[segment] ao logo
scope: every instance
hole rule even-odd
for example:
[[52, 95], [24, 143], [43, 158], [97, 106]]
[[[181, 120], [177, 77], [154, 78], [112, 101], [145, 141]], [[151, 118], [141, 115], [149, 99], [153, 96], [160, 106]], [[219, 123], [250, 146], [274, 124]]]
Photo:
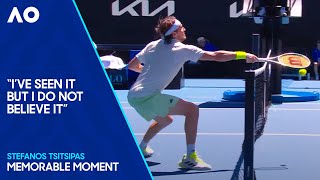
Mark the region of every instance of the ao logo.
[[[29, 23], [33, 23], [37, 22], [40, 16], [40, 13], [37, 8], [33, 7], [29, 7], [24, 10], [22, 16], [21, 15], [17, 7], [13, 7], [13, 8], [9, 17], [7, 21], [7, 23], [12, 23], [16, 20], [19, 23], [24, 23], [24, 21], [25, 21]], [[30, 17], [30, 14], [32, 14], [34, 15]]]

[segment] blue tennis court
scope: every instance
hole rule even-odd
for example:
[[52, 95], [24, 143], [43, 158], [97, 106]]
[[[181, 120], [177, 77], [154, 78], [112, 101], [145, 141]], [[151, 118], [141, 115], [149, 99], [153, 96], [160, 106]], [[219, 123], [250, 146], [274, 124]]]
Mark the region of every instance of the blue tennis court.
[[[183, 171], [178, 168], [177, 164], [186, 150], [184, 130], [184, 120], [182, 116], [176, 116], [173, 123], [162, 131], [150, 142], [150, 146], [155, 150], [155, 154], [146, 160], [153, 175], [155, 180], [198, 179], [207, 179], [230, 180], [240, 155], [244, 136], [244, 108], [233, 106], [223, 103], [223, 92], [228, 90], [235, 91], [240, 91], [244, 90], [244, 81], [239, 79], [186, 79], [184, 88], [177, 90], [165, 90], [164, 93], [171, 94], [193, 102], [200, 106], [200, 114], [197, 143], [196, 148], [202, 158], [213, 166], [213, 170], [209, 171]], [[311, 101], [309, 102], [274, 104], [269, 109], [268, 117], [263, 136], [256, 141], [255, 146], [255, 166], [256, 178], [259, 180], [272, 180], [279, 179], [283, 180], [320, 179], [320, 171], [317, 170], [320, 165], [319, 157], [320, 147], [320, 122], [319, 118], [320, 106], [320, 101]], [[133, 132], [139, 143], [150, 124], [143, 120], [128, 103], [126, 97], [128, 90], [115, 90]], [[282, 80], [282, 89], [286, 91], [320, 92], [320, 81], [304, 81]]]

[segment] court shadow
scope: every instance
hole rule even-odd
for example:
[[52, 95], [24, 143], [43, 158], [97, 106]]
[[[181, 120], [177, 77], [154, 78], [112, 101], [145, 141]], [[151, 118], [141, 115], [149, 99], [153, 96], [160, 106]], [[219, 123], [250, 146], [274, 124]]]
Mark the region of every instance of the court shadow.
[[[262, 167], [254, 168], [254, 179], [256, 180], [260, 178], [257, 178], [256, 173], [258, 171], [279, 171], [288, 170], [288, 167], [285, 165], [280, 165], [280, 167]], [[233, 174], [230, 180], [240, 180], [244, 179], [244, 174], [243, 169], [240, 169], [236, 168], [233, 172]]]
[[161, 163], [149, 161], [146, 161], [148, 166], [150, 167], [155, 166], [161, 164]]
[[260, 167], [254, 169], [257, 171], [279, 171], [288, 170], [289, 168], [285, 165], [280, 165], [280, 167]]
[[[180, 170], [169, 172], [157, 172], [153, 171], [151, 172], [153, 176], [167, 176], [182, 175], [199, 174], [212, 173], [229, 172], [233, 172], [236, 170], [221, 170], [203, 171], [198, 171], [190, 170], [178, 169]], [[281, 167], [263, 167], [255, 168], [255, 171], [272, 171], [285, 170], [289, 169], [284, 165], [279, 166]], [[233, 180], [238, 180], [238, 178], [234, 178], [234, 177], [230, 179]], [[157, 165], [161, 163], [156, 164]], [[238, 175], [237, 177], [239, 177]]]
[[202, 108], [244, 108], [244, 102], [230, 101], [226, 101], [222, 100], [224, 101], [219, 101], [215, 102], [211, 101], [205, 102], [201, 104], [199, 104], [199, 107]]
[[206, 171], [195, 171], [189, 170], [179, 169], [179, 170], [171, 172], [155, 172], [153, 171], [151, 172], [153, 176], [165, 176], [182, 175], [197, 174], [212, 173], [216, 173], [221, 172], [232, 171], [234, 170], [222, 170]]

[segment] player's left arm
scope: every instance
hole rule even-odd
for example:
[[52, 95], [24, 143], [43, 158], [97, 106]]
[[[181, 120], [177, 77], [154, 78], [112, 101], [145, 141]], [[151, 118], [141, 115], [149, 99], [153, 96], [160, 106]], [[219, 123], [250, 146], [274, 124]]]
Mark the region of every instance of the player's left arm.
[[137, 57], [134, 58], [130, 61], [128, 65], [128, 69], [129, 69], [136, 72], [141, 73], [141, 72], [143, 68], [143, 67]]

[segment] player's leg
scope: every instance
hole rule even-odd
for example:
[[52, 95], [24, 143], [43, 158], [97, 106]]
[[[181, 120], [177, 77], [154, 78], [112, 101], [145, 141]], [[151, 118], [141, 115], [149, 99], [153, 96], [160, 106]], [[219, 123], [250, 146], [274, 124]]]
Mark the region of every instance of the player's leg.
[[[143, 139], [141, 144], [143, 143], [147, 143], [159, 132], [168, 125], [172, 123], [172, 117], [169, 115], [181, 115], [185, 116], [185, 128], [187, 148], [187, 154], [183, 156], [182, 160], [178, 163], [181, 168], [189, 169], [202, 170], [207, 170], [211, 169], [211, 166], [198, 157], [195, 150], [195, 146], [197, 134], [198, 121], [199, 115], [199, 110], [198, 106], [190, 102], [185, 101], [179, 98], [175, 100], [175, 97], [168, 95], [161, 95], [162, 97], [157, 101], [161, 104], [167, 104], [163, 101], [171, 101], [175, 102], [176, 101], [175, 105], [170, 108], [167, 116], [164, 117], [158, 116], [154, 118], [155, 122], [150, 126], [145, 135]], [[149, 151], [152, 156], [153, 151], [150, 147], [146, 146], [145, 151], [144, 148], [142, 152]], [[146, 154], [148, 153], [143, 153]]]
[[[188, 102], [176, 97], [168, 95], [162, 95], [161, 99], [160, 101], [158, 97], [156, 102], [159, 102], [159, 106], [164, 106], [169, 104], [167, 103], [162, 103], [165, 101], [170, 101], [170, 99], [173, 99], [178, 98], [174, 101], [176, 101], [175, 105], [171, 107], [168, 107], [168, 111], [166, 116], [162, 117], [161, 116], [157, 116], [153, 119], [155, 120], [149, 127], [143, 138], [143, 139], [140, 144], [140, 148], [141, 148], [143, 152], [145, 157], [151, 156], [153, 152], [150, 147], [146, 146], [154, 136], [164, 128], [166, 127], [174, 121], [170, 115], [182, 115], [186, 117], [185, 123], [186, 141], [188, 146], [189, 144], [189, 149], [188, 154], [191, 154], [192, 151], [194, 151], [194, 145], [196, 140], [197, 128], [199, 112], [198, 107], [192, 103]], [[148, 148], [150, 151], [150, 153], [148, 153]], [[165, 107], [160, 107], [163, 108]]]
[[199, 115], [199, 110], [198, 106], [190, 102], [185, 101], [181, 99], [180, 98], [176, 105], [172, 108], [171, 109], [169, 113], [171, 115], [181, 115], [185, 116], [185, 130], [186, 136], [187, 150], [187, 154], [183, 156], [182, 160], [178, 163], [181, 168], [187, 169], [204, 170], [210, 170], [211, 166], [198, 157], [196, 152], [195, 150], [195, 146], [197, 134], [198, 121]]
[[173, 120], [171, 116], [168, 115], [170, 111], [171, 108], [174, 107], [179, 100], [177, 97], [169, 95], [159, 93], [151, 96], [144, 100], [142, 104], [137, 108], [140, 115], [142, 115], [146, 120], [153, 119], [155, 120], [149, 127], [143, 138], [143, 139], [140, 144], [140, 147], [145, 157], [149, 157], [153, 154], [153, 150], [148, 146], [148, 144], [153, 137], [164, 128], [170, 124], [171, 124]]
[[143, 139], [143, 141], [148, 142], [159, 132], [164, 128], [173, 122], [173, 120], [171, 116], [167, 116], [163, 117], [157, 116], [155, 119], [155, 120], [149, 127]]
[[148, 146], [147, 145], [154, 136], [164, 128], [166, 127], [173, 122], [173, 120], [171, 116], [167, 116], [163, 117], [157, 116], [157, 117], [153, 119], [155, 120], [149, 127], [143, 138], [143, 139], [140, 144], [140, 147], [143, 153], [144, 157], [149, 157], [153, 155], [154, 151]]
[[198, 123], [199, 114], [199, 110], [198, 106], [190, 102], [184, 101], [186, 100], [179, 99], [179, 100], [176, 105], [172, 108], [170, 110], [169, 114], [172, 115], [181, 115], [185, 116], [185, 124], [186, 142], [188, 144], [195, 144], [196, 140]]

